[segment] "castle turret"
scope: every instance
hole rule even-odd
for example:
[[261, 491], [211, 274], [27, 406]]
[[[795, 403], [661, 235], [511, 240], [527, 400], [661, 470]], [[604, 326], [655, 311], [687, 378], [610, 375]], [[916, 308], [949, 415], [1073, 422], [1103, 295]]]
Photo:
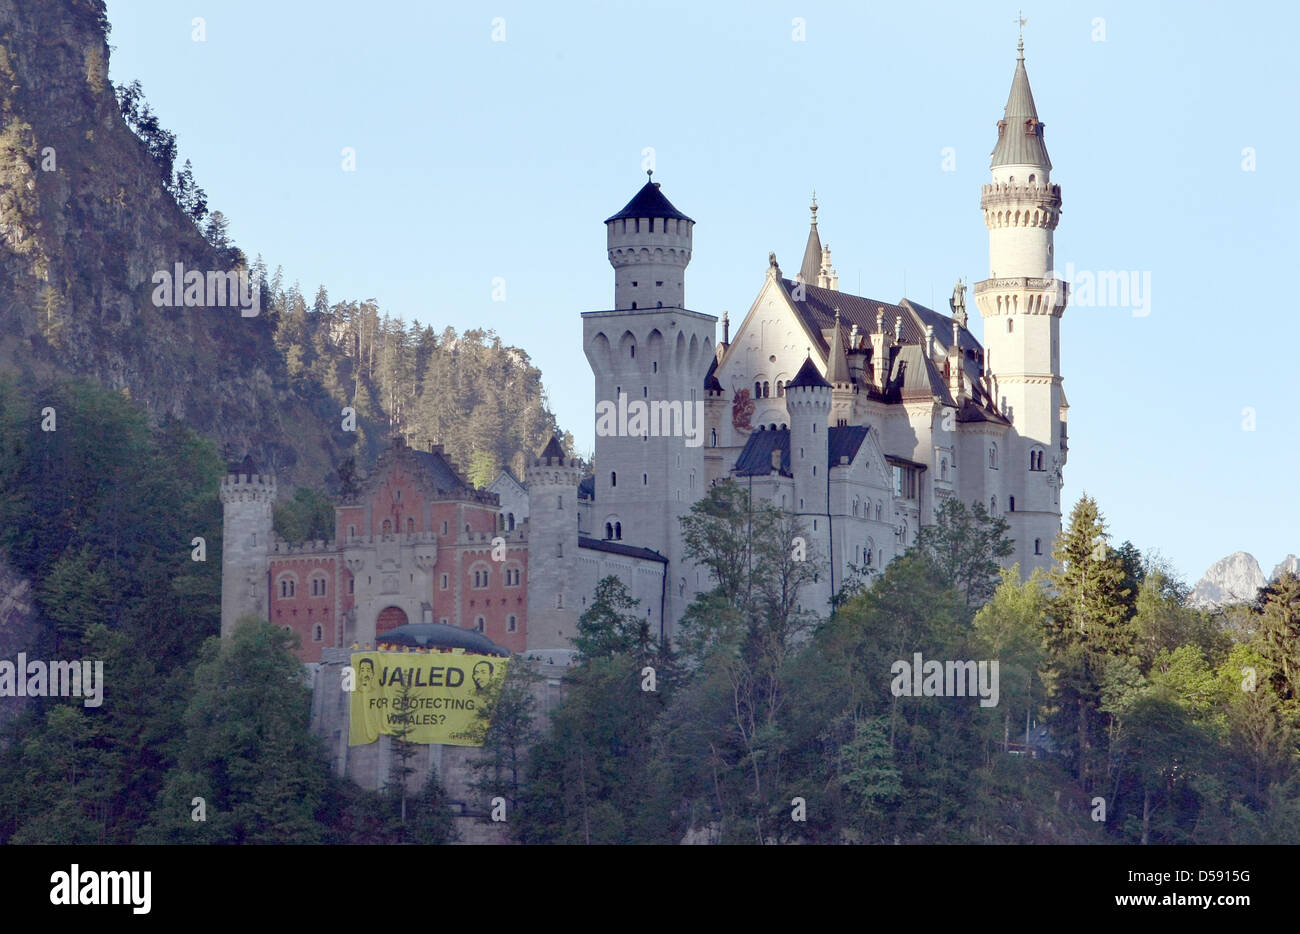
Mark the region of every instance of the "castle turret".
[[715, 317], [683, 308], [683, 276], [689, 259], [693, 221], [676, 209], [653, 182], [647, 183], [624, 209], [606, 221], [610, 261], [615, 271], [615, 309], [583, 313], [584, 349], [594, 375], [596, 438], [593, 524], [598, 538], [609, 523], [612, 538], [657, 552], [670, 562], [665, 614], [670, 631], [699, 587], [707, 586], [707, 579], [684, 561], [679, 521], [706, 489], [704, 447], [709, 441], [705, 414], [706, 376], [715, 359]]
[[615, 310], [666, 308], [684, 308], [684, 270], [690, 262], [694, 221], [676, 209], [660, 191], [660, 185], [650, 180], [623, 209], [606, 220], [609, 261], [616, 272]]
[[976, 301], [984, 320], [987, 382], [997, 408], [1013, 425], [1004, 462], [1008, 473], [1001, 478], [1006, 495], [1004, 514], [1016, 543], [1015, 557], [1023, 572], [1049, 564], [1051, 544], [1061, 522], [1058, 489], [1049, 479], [1063, 460], [1063, 394], [1060, 367], [1060, 322], [1067, 298], [1067, 286], [1054, 277], [1054, 235], [1061, 213], [1061, 188], [1050, 181], [1052, 167], [1026, 70], [1021, 40], [1011, 88], [991, 162], [992, 183], [982, 187], [981, 205], [989, 235], [989, 278], [974, 285]]
[[566, 457], [558, 441], [553, 437], [538, 457], [529, 459], [525, 471], [529, 505], [528, 536], [527, 649], [568, 649], [575, 634], [582, 594], [577, 591], [578, 521], [578, 488], [582, 472], [576, 459]]
[[247, 615], [269, 620], [269, 571], [268, 558], [273, 525], [272, 509], [276, 496], [276, 481], [272, 474], [259, 473], [250, 456], [240, 465], [233, 465], [221, 485], [220, 496], [223, 507], [221, 634], [223, 638], [231, 634], [239, 620]]
[[832, 388], [809, 357], [793, 379], [786, 385], [786, 401], [790, 422], [790, 463], [794, 480], [797, 512], [823, 516], [827, 511], [827, 480], [828, 424], [832, 400]]

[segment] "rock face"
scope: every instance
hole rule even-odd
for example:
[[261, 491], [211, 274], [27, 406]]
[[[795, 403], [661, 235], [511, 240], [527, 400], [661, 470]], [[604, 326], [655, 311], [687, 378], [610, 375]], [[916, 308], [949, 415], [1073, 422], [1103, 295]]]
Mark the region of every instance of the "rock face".
[[1200, 579], [1189, 596], [1188, 603], [1194, 606], [1213, 608], [1232, 603], [1254, 600], [1258, 589], [1264, 586], [1266, 581], [1257, 561], [1250, 553], [1237, 552], [1213, 564]]
[[316, 385], [292, 382], [272, 339], [274, 324], [266, 312], [245, 318], [237, 307], [164, 307], [155, 306], [153, 274], [183, 265], [184, 270], [225, 272], [245, 261], [237, 250], [215, 250], [169, 194], [158, 165], [125, 122], [107, 76], [109, 53], [103, 0], [0, 0], [0, 372], [15, 379], [20, 387], [52, 375], [84, 377], [128, 394], [156, 420], [172, 417], [217, 440], [230, 461], [248, 453], [277, 470], [283, 481], [316, 482], [354, 439], [332, 432], [340, 405]]
[[1295, 554], [1288, 554], [1284, 560], [1274, 567], [1270, 580], [1276, 580], [1284, 574], [1288, 572], [1294, 574], [1300, 575], [1300, 561]]

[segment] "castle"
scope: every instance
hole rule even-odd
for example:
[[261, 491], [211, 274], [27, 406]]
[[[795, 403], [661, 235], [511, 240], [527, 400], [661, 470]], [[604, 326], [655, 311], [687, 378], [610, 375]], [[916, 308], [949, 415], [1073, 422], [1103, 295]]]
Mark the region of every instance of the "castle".
[[608, 258], [615, 271], [613, 308], [582, 314], [583, 347], [595, 379], [596, 449], [591, 477], [553, 440], [529, 462], [522, 482], [505, 472], [486, 490], [475, 490], [439, 448], [418, 452], [397, 441], [354, 494], [337, 503], [333, 538], [295, 548], [277, 539], [270, 523], [276, 481], [246, 461], [224, 480], [222, 632], [249, 613], [300, 633], [305, 662], [320, 662], [324, 649], [375, 641], [405, 623], [439, 622], [479, 631], [503, 648], [562, 664], [597, 581], [611, 573], [623, 579], [658, 634], [670, 637], [689, 602], [711, 582], [685, 555], [678, 521], [717, 481], [732, 477], [759, 498], [798, 515], [828, 570], [800, 596], [804, 607], [821, 611], [855, 568], [878, 571], [909, 546], [945, 498], [981, 503], [1008, 522], [1021, 572], [1047, 566], [1061, 519], [1062, 469], [1067, 456], [1066, 404], [1060, 371], [1060, 325], [1068, 288], [1053, 276], [1053, 239], [1062, 206], [1025, 68], [1022, 41], [981, 204], [989, 239], [989, 277], [972, 287], [986, 336], [982, 344], [968, 328], [965, 285], [959, 280], [946, 315], [904, 298], [894, 303], [843, 293], [818, 230], [816, 199], [802, 264], [790, 278], [770, 253], [764, 283], [732, 340], [729, 323], [686, 307], [684, 284], [695, 221], [674, 207], [651, 177], [622, 210], [605, 220]]

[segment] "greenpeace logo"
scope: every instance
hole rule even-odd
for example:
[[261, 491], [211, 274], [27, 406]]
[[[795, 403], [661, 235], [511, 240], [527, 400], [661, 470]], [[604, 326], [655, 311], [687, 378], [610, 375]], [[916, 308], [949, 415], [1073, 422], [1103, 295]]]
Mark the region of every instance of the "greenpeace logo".
[[25, 653], [18, 653], [17, 662], [0, 659], [0, 697], [82, 697], [84, 707], [100, 707], [103, 697], [103, 660], [55, 661], [28, 660]]
[[700, 447], [703, 443], [704, 401], [655, 400], [651, 401], [635, 400], [629, 403], [627, 393], [620, 393], [617, 403], [611, 400], [600, 400], [596, 406], [596, 434], [601, 437], [683, 437], [687, 447]]
[[50, 900], [53, 905], [130, 905], [134, 914], [149, 914], [151, 907], [151, 871], [80, 871], [79, 864], [73, 863], [68, 871], [55, 871], [50, 878], [52, 885]]
[[941, 662], [937, 660], [923, 660], [922, 653], [916, 652], [911, 662], [900, 660], [893, 663], [889, 672], [895, 676], [891, 684], [891, 692], [895, 697], [908, 696], [980, 697], [980, 707], [996, 707], [999, 699], [999, 660], [973, 660]]
[[242, 317], [256, 317], [259, 313], [261, 288], [250, 281], [247, 269], [215, 271], [186, 270], [182, 263], [177, 262], [171, 270], [159, 270], [152, 275], [151, 281], [156, 286], [152, 294], [152, 302], [157, 307], [240, 307]]

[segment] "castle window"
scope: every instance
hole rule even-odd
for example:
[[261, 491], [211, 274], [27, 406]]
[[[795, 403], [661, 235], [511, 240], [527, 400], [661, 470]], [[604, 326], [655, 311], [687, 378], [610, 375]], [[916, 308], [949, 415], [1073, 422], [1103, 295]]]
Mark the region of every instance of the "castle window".
[[1041, 547], [1041, 540], [1036, 538], [1034, 541], [1034, 555], [1041, 555], [1040, 545]]
[[762, 394], [762, 386], [761, 382], [756, 381], [754, 389], [754, 398], [761, 398]]
[[279, 579], [279, 599], [291, 599], [295, 597], [296, 585], [296, 578], [290, 574], [284, 574]]
[[716, 429], [711, 429], [711, 446], [716, 448], [717, 444], [717, 434]]
[[612, 488], [617, 486], [617, 479], [616, 472], [611, 471], [611, 477], [610, 484]]
[[875, 517], [876, 521], [881, 521], [882, 517], [882, 504], [877, 503], [875, 509]]
[[313, 628], [313, 642], [323, 642], [323, 626], [320, 624], [316, 624]]
[[311, 577], [309, 582], [310, 588], [310, 592], [312, 596], [326, 596], [327, 582], [326, 576], [321, 575]]
[[391, 520], [385, 519], [382, 524], [382, 535], [387, 536], [391, 536], [393, 529], [393, 525]]
[[563, 510], [563, 495], [557, 495], [557, 510]]
[[662, 287], [664, 282], [660, 281], [656, 281], [655, 285], [657, 286], [655, 287]]
[[621, 540], [621, 522], [614, 522], [614, 538], [617, 540]]
[[652, 364], [652, 372], [657, 373], [657, 361], [653, 361]]
[[648, 398], [648, 386], [643, 386], [643, 398]]
[[769, 397], [769, 393], [770, 387], [768, 382], [764, 380], [763, 385], [763, 397], [765, 398]]
[[631, 304], [631, 309], [636, 311], [637, 307], [637, 302], [633, 301]]
[[1007, 323], [1007, 332], [1012, 334], [1013, 330], [1013, 326], [1014, 322], [1012, 318], [1008, 318]]
[[607, 522], [605, 525], [605, 538], [608, 540], [613, 538], [613, 527], [612, 523]]
[[395, 491], [395, 499], [397, 502], [401, 502], [402, 496], [402, 492], [400, 488]]
[[521, 579], [521, 569], [513, 566], [506, 569], [505, 574], [505, 583], [507, 587], [519, 587]]
[[633, 358], [635, 357], [635, 345], [631, 345], [629, 348], [630, 352], [630, 357]]
[[556, 555], [558, 557], [563, 557], [563, 546], [562, 542], [557, 542]]
[[564, 609], [563, 595], [561, 592], [556, 595], [556, 609]]
[[476, 589], [483, 589], [489, 586], [489, 570], [483, 567], [479, 567], [472, 570], [473, 580], [473, 587]]
[[638, 282], [636, 281], [632, 281], [632, 284], [631, 282], [632, 287], [636, 287], [638, 286]]
[[513, 531], [515, 527], [515, 518], [513, 513], [507, 513], [507, 530]]
[[349, 575], [348, 582], [348, 594], [354, 594], [355, 590], [355, 578], [350, 576]]
[[354, 539], [356, 535], [355, 529], [355, 525], [348, 525], [348, 536], [349, 540]]
[[449, 586], [449, 582], [448, 575], [444, 573], [440, 578], [440, 589], [447, 590]]
[[648, 474], [643, 473], [643, 486], [648, 486]]
[[517, 617], [514, 615], [509, 615], [507, 621], [507, 632], [513, 633], [517, 631]]
[[485, 620], [483, 616], [478, 616], [476, 619], [474, 629], [478, 632], [483, 633], [485, 628]]
[[414, 519], [412, 518], [407, 518], [407, 534], [413, 534], [415, 530]]
[[1009, 499], [1009, 511], [1014, 513], [1015, 509], [1015, 500], [1013, 495]]
[[783, 397], [784, 393], [784, 387], [785, 385], [783, 380], [778, 380], [776, 384], [777, 388], [777, 397]]
[[441, 534], [445, 537], [448, 533], [448, 523], [446, 519], [441, 522]]

